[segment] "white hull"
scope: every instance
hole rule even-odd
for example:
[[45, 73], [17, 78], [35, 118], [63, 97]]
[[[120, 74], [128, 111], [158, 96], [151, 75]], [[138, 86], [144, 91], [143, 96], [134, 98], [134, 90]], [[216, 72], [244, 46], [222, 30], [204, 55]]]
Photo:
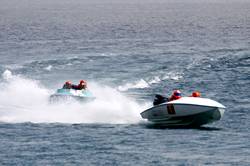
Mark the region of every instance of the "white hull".
[[184, 97], [182, 98], [174, 101], [161, 104], [148, 109], [141, 113], [142, 118], [146, 119], [156, 124], [167, 126], [199, 126], [220, 120], [224, 114], [225, 108], [224, 106], [217, 102], [209, 99], [201, 98], [188, 97]]

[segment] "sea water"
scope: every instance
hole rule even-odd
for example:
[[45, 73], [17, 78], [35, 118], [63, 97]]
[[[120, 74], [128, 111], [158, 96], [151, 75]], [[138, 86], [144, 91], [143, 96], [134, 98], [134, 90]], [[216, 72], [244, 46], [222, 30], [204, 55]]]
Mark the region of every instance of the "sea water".
[[[215, 1], [195, 0], [182, 1], [166, 0], [130, 0], [126, 1], [118, 0], [75, 0], [33, 1], [1, 0], [0, 5], [0, 154], [0, 165], [250, 165], [250, 129], [249, 103], [250, 67], [250, 2], [246, 0]], [[197, 90], [201, 92], [202, 97], [210, 98], [219, 102], [227, 107], [224, 117], [219, 121], [197, 129], [161, 129], [148, 126], [146, 121], [141, 118], [140, 112], [152, 106], [152, 101], [155, 94], [161, 94], [169, 96], [174, 89], [180, 89], [185, 97]], [[83, 104], [78, 102], [49, 103], [49, 96], [62, 86], [65, 81], [70, 80], [76, 84], [82, 79], [87, 80], [89, 89], [96, 97], [95, 101]]]

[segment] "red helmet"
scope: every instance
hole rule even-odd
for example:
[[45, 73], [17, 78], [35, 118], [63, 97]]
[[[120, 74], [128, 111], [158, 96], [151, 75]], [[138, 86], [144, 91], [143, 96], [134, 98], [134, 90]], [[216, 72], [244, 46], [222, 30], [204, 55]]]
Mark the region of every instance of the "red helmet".
[[69, 81], [66, 81], [65, 83], [66, 85], [70, 85], [73, 84]]
[[200, 93], [201, 92], [195, 91], [192, 93], [192, 97], [200, 97], [201, 96]]
[[80, 80], [80, 84], [82, 84], [86, 85], [88, 83], [84, 80]]
[[179, 90], [174, 90], [173, 95], [174, 96], [177, 98], [180, 98], [181, 96], [181, 91]]

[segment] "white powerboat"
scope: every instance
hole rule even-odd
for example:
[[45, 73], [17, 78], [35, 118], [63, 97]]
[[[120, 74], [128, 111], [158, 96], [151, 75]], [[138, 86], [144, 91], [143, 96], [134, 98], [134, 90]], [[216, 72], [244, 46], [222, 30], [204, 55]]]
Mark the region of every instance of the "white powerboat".
[[182, 97], [180, 99], [168, 102], [166, 102], [153, 106], [153, 107], [146, 110], [141, 113], [142, 118], [146, 119], [154, 124], [159, 125], [161, 125], [169, 127], [198, 127], [202, 125], [217, 121], [221, 119], [224, 113], [226, 107], [219, 103], [213, 100], [205, 98], [195, 97]]

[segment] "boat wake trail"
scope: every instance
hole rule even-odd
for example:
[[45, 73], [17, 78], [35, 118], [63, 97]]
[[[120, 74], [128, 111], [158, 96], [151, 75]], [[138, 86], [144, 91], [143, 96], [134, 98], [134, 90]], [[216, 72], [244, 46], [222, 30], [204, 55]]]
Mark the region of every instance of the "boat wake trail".
[[146, 108], [144, 106], [140, 105], [133, 100], [123, 95], [115, 89], [108, 87], [104, 87], [97, 84], [89, 83], [90, 87], [89, 88], [96, 97], [95, 101], [87, 103], [80, 103], [76, 101], [66, 102], [53, 104], [49, 103], [49, 96], [54, 92], [44, 87], [37, 81], [25, 78], [21, 76], [12, 75], [10, 71], [6, 70], [2, 75], [3, 80], [0, 84], [2, 90], [0, 93], [0, 122], [17, 123], [23, 122], [44, 123], [108, 123], [115, 124], [138, 123], [141, 119], [139, 113]]
[[168, 80], [179, 80], [183, 78], [183, 73], [175, 72], [168, 72], [170, 73], [159, 74], [161, 75], [154, 74], [152, 74], [157, 76], [150, 76], [143, 79], [142, 79], [132, 82], [127, 83], [123, 85], [118, 86], [118, 88], [116, 88], [120, 91], [128, 91], [130, 89], [140, 89], [149, 88], [153, 84], [157, 84], [161, 82], [161, 81]]

